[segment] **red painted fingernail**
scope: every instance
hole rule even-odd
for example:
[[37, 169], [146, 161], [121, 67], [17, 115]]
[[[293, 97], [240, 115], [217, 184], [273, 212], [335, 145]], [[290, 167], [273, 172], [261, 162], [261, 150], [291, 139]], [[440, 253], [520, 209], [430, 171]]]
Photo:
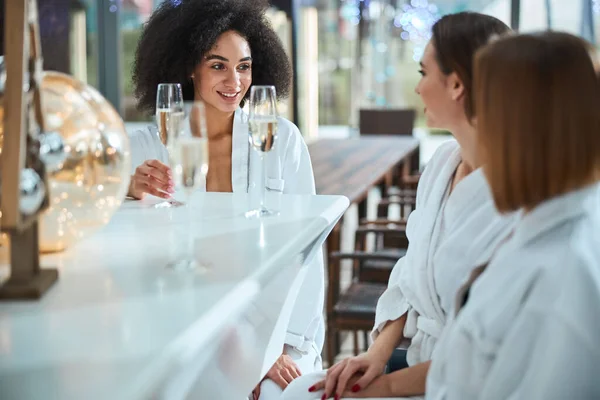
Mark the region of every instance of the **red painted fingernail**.
[[339, 400], [340, 399], [340, 395], [336, 394], [334, 400]]
[[309, 393], [310, 392], [313, 392], [315, 389], [314, 385], [308, 388]]
[[321, 400], [326, 400], [326, 398], [327, 398], [325, 394], [323, 394], [323, 397], [322, 395]]
[[360, 386], [357, 384], [356, 384], [351, 388], [352, 392], [357, 392], [361, 390]]

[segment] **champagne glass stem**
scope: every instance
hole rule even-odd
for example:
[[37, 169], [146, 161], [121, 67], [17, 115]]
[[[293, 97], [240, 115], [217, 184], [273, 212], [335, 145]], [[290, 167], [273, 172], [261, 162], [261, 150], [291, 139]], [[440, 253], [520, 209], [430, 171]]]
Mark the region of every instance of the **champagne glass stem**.
[[193, 220], [193, 215], [191, 203], [191, 190], [184, 190], [185, 194], [185, 206], [187, 209], [187, 251], [186, 249], [187, 257], [191, 263], [194, 259], [194, 244], [193, 225], [192, 218]]
[[266, 210], [266, 197], [267, 187], [266, 189], [267, 183], [267, 172], [265, 154], [264, 152], [260, 152], [261, 175], [260, 188], [260, 210]]

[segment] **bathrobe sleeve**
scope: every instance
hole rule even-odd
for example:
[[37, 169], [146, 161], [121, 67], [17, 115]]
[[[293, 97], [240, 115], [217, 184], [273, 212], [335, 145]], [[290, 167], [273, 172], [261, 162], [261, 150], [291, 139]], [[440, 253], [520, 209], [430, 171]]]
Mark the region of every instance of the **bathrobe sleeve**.
[[[376, 310], [375, 323], [370, 337], [375, 340], [389, 321], [394, 321], [410, 311], [411, 307], [399, 284], [403, 268], [413, 268], [424, 269], [427, 263], [425, 259], [429, 248], [423, 243], [423, 233], [419, 231], [425, 229], [423, 220], [439, 213], [438, 204], [429, 204], [428, 199], [432, 190], [442, 189], [432, 187], [439, 184], [437, 177], [445, 167], [451, 154], [456, 151], [457, 143], [453, 141], [444, 144], [438, 149], [429, 162], [421, 178], [417, 189], [416, 206], [414, 211], [412, 211], [407, 221], [406, 234], [410, 244], [407, 251], [406, 255], [397, 262], [391, 273], [387, 288], [378, 301]], [[441, 184], [444, 185], [448, 182], [442, 180]], [[423, 292], [423, 298], [429, 295]]]
[[[578, 268], [577, 263], [587, 262], [596, 264], [597, 260], [584, 261], [573, 257], [562, 264], [569, 267], [569, 274], [562, 271], [544, 271], [546, 275], [539, 277], [523, 309], [511, 324], [510, 330], [502, 345], [498, 350], [496, 359], [483, 385], [481, 394], [475, 393], [474, 398], [492, 398], [494, 394], [501, 393], [495, 398], [526, 399], [600, 399], [600, 382], [598, 375], [600, 368], [600, 348], [597, 343], [597, 332], [600, 332], [600, 314], [597, 309], [600, 302], [600, 289], [597, 284], [598, 279], [588, 272], [595, 268]], [[484, 358], [485, 354], [481, 352], [477, 357]]]
[[[428, 380], [428, 393], [435, 399], [455, 400], [498, 399], [600, 399], [600, 381], [597, 374], [600, 369], [600, 349], [597, 344], [597, 333], [600, 329], [600, 314], [597, 309], [600, 299], [598, 280], [589, 273], [595, 268], [579, 268], [575, 257], [566, 258], [558, 264], [568, 266], [568, 273], [560, 269], [531, 272], [531, 278], [525, 277], [527, 283], [506, 288], [506, 296], [513, 299], [525, 296], [522, 290], [513, 288], [523, 286], [528, 294], [514, 318], [496, 318], [492, 327], [496, 332], [508, 329], [500, 340], [488, 331], [478, 316], [471, 313], [458, 316], [456, 324], [448, 330], [449, 335], [440, 348], [440, 361], [434, 355], [434, 364], [430, 373], [432, 379]], [[500, 301], [497, 306], [486, 309], [486, 315], [507, 317], [502, 312], [508, 306]], [[558, 251], [553, 254], [542, 255], [538, 258], [550, 258], [561, 259]], [[486, 285], [494, 284], [497, 280], [487, 281]]]

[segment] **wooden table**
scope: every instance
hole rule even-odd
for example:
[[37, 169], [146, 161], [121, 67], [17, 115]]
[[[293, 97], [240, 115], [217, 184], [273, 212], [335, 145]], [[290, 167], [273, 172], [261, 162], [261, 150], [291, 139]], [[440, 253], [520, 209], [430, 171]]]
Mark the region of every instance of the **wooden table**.
[[326, 139], [317, 141], [309, 145], [309, 150], [314, 171], [317, 194], [334, 194], [346, 196], [350, 202], [359, 205], [359, 217], [366, 217], [366, 200], [370, 189], [381, 182], [392, 172], [401, 167], [410, 168], [412, 159], [418, 155], [419, 145], [418, 139], [408, 136], [378, 136], [371, 135], [364, 137], [345, 139]]

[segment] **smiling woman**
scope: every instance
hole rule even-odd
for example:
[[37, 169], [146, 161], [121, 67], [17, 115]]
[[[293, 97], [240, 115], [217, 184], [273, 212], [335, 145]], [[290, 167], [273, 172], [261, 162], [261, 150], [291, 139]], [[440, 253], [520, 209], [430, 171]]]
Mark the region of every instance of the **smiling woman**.
[[[138, 45], [133, 72], [133, 80], [139, 109], [154, 114], [157, 86], [161, 83], [181, 83], [184, 101], [203, 101], [206, 107], [210, 162], [206, 183], [206, 191], [234, 192], [236, 184], [245, 191], [250, 183], [248, 171], [251, 157], [239, 147], [247, 144], [240, 108], [248, 97], [252, 85], [274, 85], [279, 98], [284, 98], [289, 92], [292, 75], [290, 62], [279, 39], [265, 16], [266, 2], [235, 0], [164, 1], [145, 26]], [[132, 151], [134, 172], [129, 193], [130, 197], [141, 198], [147, 193], [166, 198], [175, 190], [166, 163], [168, 158], [165, 149], [155, 139], [153, 132], [138, 131], [131, 136], [135, 145]], [[291, 122], [281, 119], [278, 146], [283, 156], [288, 145], [305, 146], [297, 129]], [[283, 188], [282, 172], [286, 162], [271, 162], [280, 170], [269, 172], [276, 181], [281, 181], [277, 186]], [[295, 177], [288, 181], [288, 189], [294, 190]], [[240, 128], [240, 136], [237, 140], [236, 127]], [[309, 179], [312, 186], [312, 170]]]
[[248, 89], [252, 83], [252, 62], [251, 51], [248, 43], [237, 31], [227, 31], [221, 35], [211, 50], [195, 68], [191, 78], [195, 81], [195, 98], [201, 98], [207, 106], [225, 112], [234, 112], [244, 97], [248, 93]]
[[[216, 69], [239, 63], [240, 58], [229, 58], [225, 53], [232, 43], [238, 50], [253, 58], [253, 64], [246, 66], [244, 70], [250, 70], [251, 82], [257, 85], [275, 85], [279, 98], [285, 98], [289, 93], [292, 75], [290, 62], [280, 41], [265, 17], [266, 1], [227, 0], [223, 1], [209, 0], [181, 1], [164, 1], [158, 9], [153, 13], [145, 27], [139, 42], [134, 63], [133, 72], [134, 92], [138, 100], [138, 108], [153, 114], [155, 105], [156, 88], [159, 83], [181, 83], [185, 100], [192, 101], [197, 93], [196, 82], [192, 79], [209, 55], [222, 56], [221, 63]], [[222, 34], [235, 32], [240, 38], [218, 43]], [[247, 97], [247, 93], [242, 93], [240, 100]]]
[[[185, 101], [203, 101], [205, 107], [209, 160], [205, 190], [211, 192], [234, 192], [263, 191], [255, 182], [260, 181], [260, 155], [250, 148], [247, 118], [242, 118], [243, 112], [240, 107], [249, 98], [251, 85], [271, 85], [275, 87], [277, 96], [283, 99], [289, 92], [292, 76], [290, 63], [282, 45], [266, 18], [266, 2], [255, 0], [170, 0], [162, 3], [145, 26], [137, 49], [133, 75], [133, 80], [139, 109], [154, 114], [157, 86], [161, 83], [180, 83]], [[321, 369], [320, 354], [323, 346], [324, 326], [322, 313], [324, 297], [324, 272], [322, 255], [316, 254], [307, 271], [286, 331], [281, 355], [252, 393], [253, 398], [278, 399], [285, 387], [299, 375]], [[315, 194], [313, 173], [307, 147], [297, 127], [286, 119], [279, 117], [277, 123], [277, 139], [266, 157], [266, 186], [271, 193]], [[149, 194], [167, 198], [174, 190], [166, 149], [160, 140], [155, 125], [131, 134], [132, 176], [129, 195], [137, 200]], [[185, 119], [184, 127], [191, 130]]]

